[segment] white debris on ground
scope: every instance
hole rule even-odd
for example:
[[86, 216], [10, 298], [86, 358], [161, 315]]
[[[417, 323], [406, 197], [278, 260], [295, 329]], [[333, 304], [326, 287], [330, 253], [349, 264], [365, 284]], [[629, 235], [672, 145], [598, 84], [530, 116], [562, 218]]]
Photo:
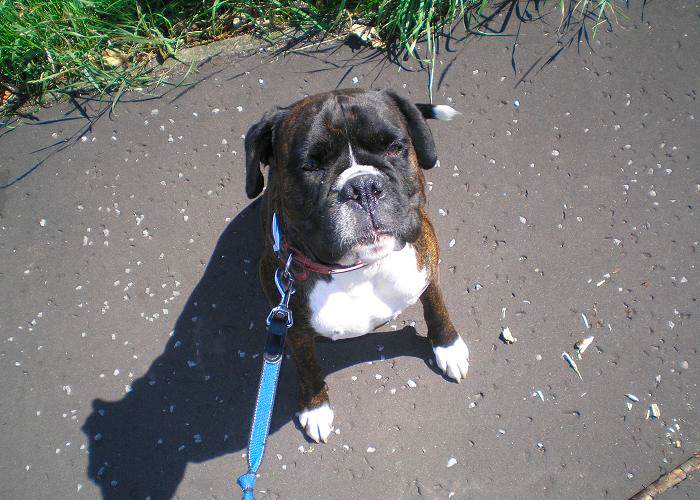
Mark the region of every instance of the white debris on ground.
[[588, 318], [585, 313], [581, 313], [581, 317], [585, 328], [588, 329], [590, 329], [590, 324]]
[[575, 344], [575, 348], [577, 356], [580, 361], [582, 359], [582, 355], [591, 344], [595, 337], [593, 336], [589, 336], [585, 338], [578, 340]]
[[562, 352], [561, 356], [566, 362], [575, 372], [579, 377], [582, 381], [583, 380], [582, 376], [580, 372], [576, 363], [575, 362], [567, 352]]
[[516, 342], [517, 342], [517, 338], [513, 336], [509, 328], [510, 327], [502, 327], [500, 337], [503, 342], [507, 344], [512, 344]]
[[656, 419], [660, 418], [661, 414], [660, 410], [657, 404], [655, 403], [651, 403], [648, 408], [646, 418], [649, 419], [649, 418]]

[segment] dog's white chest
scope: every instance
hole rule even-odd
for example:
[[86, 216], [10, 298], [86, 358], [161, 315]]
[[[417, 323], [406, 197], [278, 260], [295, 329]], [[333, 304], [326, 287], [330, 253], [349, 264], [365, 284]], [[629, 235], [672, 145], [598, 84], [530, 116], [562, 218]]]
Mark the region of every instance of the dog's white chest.
[[394, 318], [404, 309], [417, 301], [427, 284], [427, 270], [418, 268], [415, 249], [408, 243], [402, 250], [394, 252], [383, 259], [368, 266], [351, 272], [334, 275], [329, 282], [318, 280], [309, 296], [309, 302], [312, 326], [318, 334], [336, 340], [364, 335], [383, 323]]

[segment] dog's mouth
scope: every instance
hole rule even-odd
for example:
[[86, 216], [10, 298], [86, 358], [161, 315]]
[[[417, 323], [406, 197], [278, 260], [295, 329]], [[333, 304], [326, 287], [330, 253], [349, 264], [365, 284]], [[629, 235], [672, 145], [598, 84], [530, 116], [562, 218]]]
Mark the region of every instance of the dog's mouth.
[[367, 263], [375, 262], [384, 258], [397, 249], [399, 242], [395, 236], [391, 234], [379, 231], [373, 231], [372, 234], [362, 238], [351, 248], [350, 254], [358, 260]]

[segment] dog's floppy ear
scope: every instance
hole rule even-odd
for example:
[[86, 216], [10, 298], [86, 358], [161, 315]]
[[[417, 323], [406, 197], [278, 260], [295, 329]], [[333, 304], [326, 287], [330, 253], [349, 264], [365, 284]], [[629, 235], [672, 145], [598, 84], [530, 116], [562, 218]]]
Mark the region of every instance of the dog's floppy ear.
[[259, 122], [250, 127], [245, 137], [246, 169], [246, 193], [249, 198], [254, 198], [262, 192], [264, 184], [264, 180], [261, 168], [261, 164], [269, 165], [273, 154], [275, 135], [275, 128], [284, 115], [284, 111], [280, 107], [265, 113]]
[[426, 121], [427, 118], [450, 119], [457, 113], [454, 109], [448, 106], [435, 106], [428, 104], [414, 104], [391, 89], [387, 89], [382, 92], [388, 96], [405, 118], [409, 134], [411, 138], [417, 157], [420, 167], [424, 169], [429, 169], [436, 165], [438, 159], [432, 133]]
[[450, 120], [460, 113], [448, 105], [414, 104], [391, 89], [387, 89], [383, 91], [392, 101], [403, 115], [406, 120], [410, 136], [414, 146], [420, 167], [424, 169], [429, 169], [434, 167], [437, 163], [437, 154], [431, 130], [425, 121], [429, 119]]

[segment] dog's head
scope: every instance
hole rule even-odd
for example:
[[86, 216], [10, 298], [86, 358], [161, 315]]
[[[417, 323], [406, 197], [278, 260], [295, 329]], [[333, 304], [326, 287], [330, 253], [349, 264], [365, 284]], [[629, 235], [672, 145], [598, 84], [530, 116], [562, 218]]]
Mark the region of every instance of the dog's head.
[[273, 209], [281, 212], [285, 233], [290, 242], [319, 262], [351, 264], [359, 260], [373, 262], [417, 239], [421, 230], [420, 208], [425, 202], [423, 169], [433, 168], [437, 161], [435, 146], [426, 118], [450, 119], [456, 112], [451, 107], [414, 104], [392, 91], [367, 91], [354, 89], [336, 91], [308, 97], [288, 107], [270, 111], [248, 131], [245, 141], [246, 157], [246, 192], [251, 199], [260, 194], [265, 186], [261, 166], [270, 166], [267, 191]]

